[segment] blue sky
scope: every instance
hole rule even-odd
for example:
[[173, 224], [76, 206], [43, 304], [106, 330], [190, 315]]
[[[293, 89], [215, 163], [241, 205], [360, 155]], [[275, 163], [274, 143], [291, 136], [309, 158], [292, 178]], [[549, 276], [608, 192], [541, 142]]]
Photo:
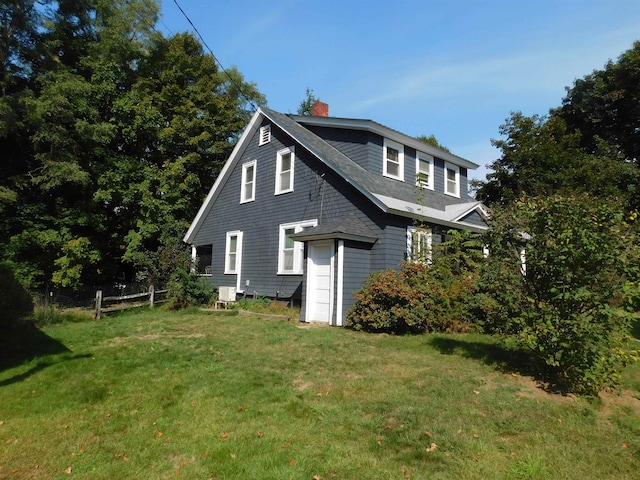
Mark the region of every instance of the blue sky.
[[[470, 177], [484, 179], [487, 172], [485, 165], [500, 157], [489, 141], [499, 137], [499, 128], [512, 111], [543, 115], [561, 103], [567, 85], [615, 59], [640, 38], [640, 0], [406, 0], [402, 1], [356, 0], [177, 0], [225, 69], [234, 66], [267, 97], [269, 107], [284, 113], [295, 113], [309, 86], [317, 97], [329, 104], [330, 116], [371, 119], [412, 136], [432, 134], [451, 151], [482, 166]], [[168, 35], [193, 29], [172, 0], [164, 0], [159, 28]]]

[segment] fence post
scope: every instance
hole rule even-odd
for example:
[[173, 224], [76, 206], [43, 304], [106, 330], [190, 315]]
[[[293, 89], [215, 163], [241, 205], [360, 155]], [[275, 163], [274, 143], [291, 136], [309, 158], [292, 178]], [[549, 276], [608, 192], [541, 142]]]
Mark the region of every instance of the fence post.
[[150, 303], [150, 307], [154, 307], [155, 295], [155, 289], [153, 283], [149, 288]]
[[102, 292], [102, 291], [103, 290], [97, 290], [96, 292], [95, 305], [95, 311], [94, 318], [99, 320], [101, 315]]

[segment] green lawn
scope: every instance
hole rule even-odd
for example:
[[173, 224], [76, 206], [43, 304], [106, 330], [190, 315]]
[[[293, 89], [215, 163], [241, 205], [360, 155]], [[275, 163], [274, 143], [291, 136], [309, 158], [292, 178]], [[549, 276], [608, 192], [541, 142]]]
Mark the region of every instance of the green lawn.
[[602, 400], [592, 401], [544, 393], [527, 377], [504, 368], [505, 354], [486, 336], [475, 335], [398, 337], [360, 333], [338, 328], [306, 326], [293, 321], [244, 315], [219, 315], [202, 312], [173, 313], [149, 311], [81, 323], [70, 323], [46, 328], [38, 338], [2, 357], [0, 376], [0, 478], [160, 479], [164, 478], [215, 479], [633, 479], [640, 473], [640, 368], [637, 364], [625, 371], [625, 395], [605, 395]]

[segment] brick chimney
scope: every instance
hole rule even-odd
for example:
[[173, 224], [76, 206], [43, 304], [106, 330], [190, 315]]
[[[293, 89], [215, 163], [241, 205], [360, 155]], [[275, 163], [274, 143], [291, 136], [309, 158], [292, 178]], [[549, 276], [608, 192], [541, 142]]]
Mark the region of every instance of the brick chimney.
[[329, 105], [325, 103], [318, 100], [312, 105], [312, 108], [311, 115], [314, 116], [324, 117], [328, 117]]

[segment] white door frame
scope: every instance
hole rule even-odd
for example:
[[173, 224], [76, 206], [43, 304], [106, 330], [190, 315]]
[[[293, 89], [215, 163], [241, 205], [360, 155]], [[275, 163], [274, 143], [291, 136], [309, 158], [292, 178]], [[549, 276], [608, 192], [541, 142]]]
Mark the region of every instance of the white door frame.
[[334, 307], [335, 289], [334, 285], [335, 275], [334, 273], [335, 269], [334, 260], [335, 262], [335, 246], [333, 240], [324, 240], [320, 241], [308, 241], [308, 248], [307, 266], [306, 277], [306, 296], [305, 321], [309, 322], [313, 320], [312, 316], [315, 311], [316, 301], [316, 291], [317, 277], [316, 279], [317, 266], [314, 261], [314, 248], [330, 246], [331, 250], [330, 257], [330, 292], [329, 313], [328, 324], [332, 325], [334, 317], [333, 311]]

